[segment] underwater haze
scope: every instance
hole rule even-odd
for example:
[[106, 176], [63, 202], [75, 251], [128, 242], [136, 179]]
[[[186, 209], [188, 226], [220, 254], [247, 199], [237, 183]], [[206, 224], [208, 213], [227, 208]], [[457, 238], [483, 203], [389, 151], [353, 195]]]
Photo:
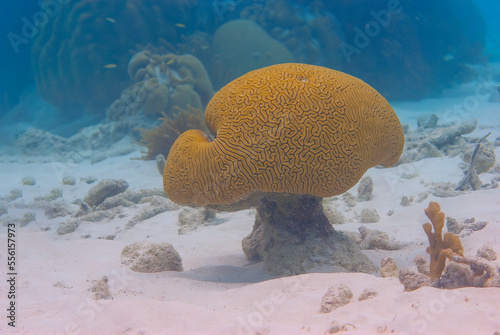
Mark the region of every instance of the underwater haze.
[[493, 0], [34, 0], [0, 2], [0, 204], [1, 334], [335, 334], [500, 334], [500, 165], [496, 159], [500, 149], [500, 2]]

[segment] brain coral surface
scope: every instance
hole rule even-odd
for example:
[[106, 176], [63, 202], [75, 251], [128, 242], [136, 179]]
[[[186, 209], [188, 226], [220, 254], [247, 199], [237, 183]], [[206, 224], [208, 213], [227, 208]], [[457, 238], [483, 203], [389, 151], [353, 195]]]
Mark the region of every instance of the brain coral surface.
[[267, 67], [252, 71], [232, 81], [215, 94], [209, 103], [205, 113], [205, 121], [214, 139], [197, 130], [190, 130], [182, 134], [175, 142], [169, 154], [164, 171], [164, 188], [170, 199], [180, 204], [230, 204], [243, 199], [254, 192], [281, 192], [313, 195], [323, 197], [341, 194], [356, 184], [368, 168], [378, 165], [390, 166], [396, 163], [403, 149], [404, 139], [400, 123], [395, 113], [386, 100], [375, 90], [363, 81], [341, 72], [322, 67], [303, 64], [287, 63]]

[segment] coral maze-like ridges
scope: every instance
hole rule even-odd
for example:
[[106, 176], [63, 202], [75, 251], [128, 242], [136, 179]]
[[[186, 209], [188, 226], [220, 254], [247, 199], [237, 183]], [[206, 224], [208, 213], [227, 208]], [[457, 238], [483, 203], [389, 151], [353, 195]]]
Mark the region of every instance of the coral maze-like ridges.
[[361, 177], [367, 169], [380, 163], [386, 166], [395, 164], [401, 153], [404, 140], [399, 120], [387, 101], [368, 85], [360, 80], [344, 73], [317, 66], [290, 63], [272, 66], [250, 72], [225, 86], [210, 101], [205, 114], [205, 120], [215, 138], [212, 142], [201, 131], [189, 131], [181, 135], [174, 145], [168, 157], [164, 175], [164, 186], [168, 196], [174, 201], [180, 203], [213, 204], [228, 204], [244, 198], [254, 191], [306, 194], [324, 197], [343, 193], [353, 186]]

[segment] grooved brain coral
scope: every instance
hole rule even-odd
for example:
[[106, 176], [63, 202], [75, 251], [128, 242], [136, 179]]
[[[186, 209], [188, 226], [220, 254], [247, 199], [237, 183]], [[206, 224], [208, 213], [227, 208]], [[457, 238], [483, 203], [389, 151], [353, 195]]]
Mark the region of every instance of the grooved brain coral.
[[396, 114], [385, 99], [377, 91], [361, 80], [341, 72], [322, 67], [303, 64], [285, 63], [252, 71], [232, 81], [215, 94], [208, 105], [205, 114], [205, 122], [215, 138], [213, 140], [197, 129], [186, 131], [176, 140], [168, 156], [164, 172], [164, 189], [171, 200], [178, 203], [205, 205], [231, 204], [244, 199], [254, 192], [267, 192], [305, 194], [323, 197], [341, 194], [356, 184], [368, 168], [378, 165], [390, 166], [396, 163], [402, 153], [404, 138], [401, 126]]

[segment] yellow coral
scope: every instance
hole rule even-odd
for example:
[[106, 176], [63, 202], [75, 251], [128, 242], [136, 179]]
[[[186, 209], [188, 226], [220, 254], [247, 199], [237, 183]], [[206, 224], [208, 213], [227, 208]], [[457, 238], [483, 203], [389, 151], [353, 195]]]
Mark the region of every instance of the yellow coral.
[[[428, 208], [424, 210], [426, 216], [430, 219], [431, 223], [428, 222], [423, 224], [423, 228], [428, 237], [429, 243], [429, 247], [427, 247], [426, 252], [430, 254], [430, 277], [432, 281], [439, 279], [444, 269], [446, 262], [446, 258], [450, 258], [455, 255], [463, 256], [463, 248], [459, 236], [453, 234], [448, 232], [442, 236], [442, 231], [444, 224], [445, 214], [442, 212], [439, 204], [435, 202], [430, 202]], [[434, 226], [434, 232], [431, 231]]]
[[393, 109], [379, 93], [363, 81], [341, 72], [322, 67], [304, 64], [286, 63], [252, 71], [233, 81], [216, 93], [208, 105], [205, 114], [205, 122], [216, 139], [212, 140], [200, 131], [190, 130], [181, 135], [174, 144], [168, 156], [164, 172], [164, 188], [171, 201], [183, 204], [229, 204], [244, 199], [254, 192], [278, 192], [313, 195], [320, 197], [331, 196], [343, 193], [356, 184], [368, 168], [378, 165], [390, 166], [396, 163], [402, 153], [404, 138], [400, 123]]

